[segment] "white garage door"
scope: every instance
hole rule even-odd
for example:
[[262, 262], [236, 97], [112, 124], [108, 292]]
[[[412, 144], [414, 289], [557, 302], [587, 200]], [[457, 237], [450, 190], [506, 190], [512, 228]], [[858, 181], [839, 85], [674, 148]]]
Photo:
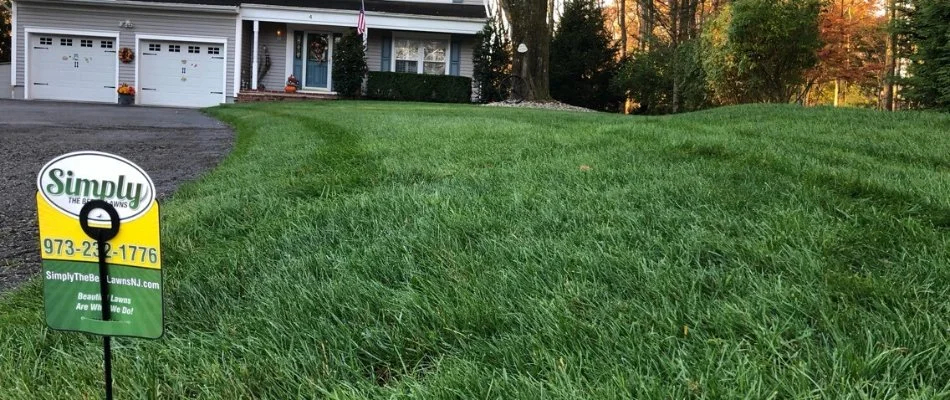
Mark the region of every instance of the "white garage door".
[[139, 67], [139, 104], [192, 107], [203, 107], [216, 105], [224, 102], [224, 74], [225, 52], [223, 44], [190, 42], [142, 40], [139, 45], [140, 62]]
[[29, 97], [33, 99], [46, 99], [103, 102], [115, 102], [117, 98], [116, 89], [116, 70], [117, 60], [115, 39], [106, 37], [69, 36], [35, 33], [30, 33], [29, 66]]

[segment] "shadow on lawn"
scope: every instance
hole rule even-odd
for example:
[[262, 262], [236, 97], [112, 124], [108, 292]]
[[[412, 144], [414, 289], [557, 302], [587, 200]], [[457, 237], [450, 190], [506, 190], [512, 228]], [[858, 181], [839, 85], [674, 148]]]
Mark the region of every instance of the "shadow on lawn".
[[382, 179], [382, 175], [376, 163], [361, 144], [359, 136], [351, 130], [324, 120], [310, 117], [307, 121], [320, 127], [311, 131], [320, 133], [318, 137], [323, 142], [309, 155], [310, 160], [292, 173], [293, 183], [288, 191], [288, 196], [302, 198], [325, 198], [348, 193], [358, 192], [377, 185]]

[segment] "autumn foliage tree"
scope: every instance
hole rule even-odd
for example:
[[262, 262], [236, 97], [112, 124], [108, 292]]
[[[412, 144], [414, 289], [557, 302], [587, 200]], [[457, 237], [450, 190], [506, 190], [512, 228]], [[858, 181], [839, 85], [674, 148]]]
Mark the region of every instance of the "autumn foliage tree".
[[828, 102], [836, 106], [840, 103], [846, 89], [854, 91], [857, 98], [868, 99], [869, 104], [877, 104], [879, 90], [884, 85], [886, 53], [887, 21], [879, 0], [829, 0], [824, 3], [819, 18], [819, 36], [823, 45], [817, 52], [819, 62], [808, 74], [808, 81], [803, 102], [807, 104], [815, 100], [823, 100], [828, 91], [831, 98]]

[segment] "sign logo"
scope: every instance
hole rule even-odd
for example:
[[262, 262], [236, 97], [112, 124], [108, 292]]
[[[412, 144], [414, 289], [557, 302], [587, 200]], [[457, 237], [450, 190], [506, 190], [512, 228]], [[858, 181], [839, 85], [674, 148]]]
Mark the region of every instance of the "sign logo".
[[[115, 155], [93, 151], [80, 151], [66, 154], [56, 158], [45, 165], [38, 176], [37, 181], [38, 190], [47, 201], [57, 209], [77, 219], [84, 204], [93, 200], [103, 200], [115, 208], [122, 222], [131, 221], [145, 214], [151, 208], [155, 198], [154, 184], [144, 170], [130, 161]], [[90, 221], [99, 222], [109, 222], [108, 216], [103, 213], [95, 213], [89, 216]]]

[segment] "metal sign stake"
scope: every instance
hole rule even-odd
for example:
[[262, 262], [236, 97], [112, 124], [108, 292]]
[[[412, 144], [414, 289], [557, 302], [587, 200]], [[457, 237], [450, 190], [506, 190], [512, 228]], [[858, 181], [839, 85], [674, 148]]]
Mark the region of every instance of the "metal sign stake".
[[[83, 230], [87, 235], [96, 240], [98, 253], [100, 296], [101, 294], [102, 320], [108, 322], [111, 318], [111, 303], [109, 295], [107, 252], [106, 243], [118, 234], [120, 221], [117, 211], [112, 205], [102, 200], [93, 200], [85, 204], [80, 212], [80, 224]], [[103, 335], [103, 347], [105, 395], [106, 400], [113, 400], [112, 389], [111, 348], [111, 336]], [[110, 221], [110, 228], [102, 228], [89, 226], [89, 217], [93, 210], [104, 210], [108, 214]]]

